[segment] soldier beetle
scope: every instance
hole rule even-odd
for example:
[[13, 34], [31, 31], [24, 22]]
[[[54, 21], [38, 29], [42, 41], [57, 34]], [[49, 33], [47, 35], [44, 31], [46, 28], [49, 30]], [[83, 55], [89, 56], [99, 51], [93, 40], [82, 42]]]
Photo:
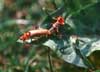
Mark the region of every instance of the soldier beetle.
[[45, 35], [50, 35], [54, 32], [58, 32], [58, 29], [60, 25], [64, 25], [64, 18], [60, 16], [59, 15], [56, 19], [56, 22], [51, 25], [53, 26], [49, 29], [39, 29], [31, 30], [23, 34], [19, 39], [24, 41], [29, 39], [31, 37]]

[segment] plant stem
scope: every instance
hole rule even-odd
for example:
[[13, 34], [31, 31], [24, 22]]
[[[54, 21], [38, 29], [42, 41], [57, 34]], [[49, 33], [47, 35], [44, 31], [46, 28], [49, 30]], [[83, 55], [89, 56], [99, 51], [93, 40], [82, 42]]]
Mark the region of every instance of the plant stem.
[[48, 49], [48, 60], [50, 68], [50, 71], [53, 72], [52, 64], [51, 60], [50, 51], [49, 47], [47, 47]]
[[87, 4], [89, 5], [84, 6], [81, 8], [75, 11], [71, 12], [70, 13], [65, 15], [65, 19], [69, 19], [70, 18], [74, 15], [80, 14], [79, 13], [83, 10], [85, 10], [89, 8], [99, 2], [94, 2], [96, 3]]
[[28, 56], [25, 60], [25, 67], [24, 72], [28, 72], [29, 68], [29, 61], [31, 57], [32, 56], [33, 56], [34, 51], [33, 53], [34, 49], [33, 47], [32, 50], [29, 52]]
[[78, 47], [78, 44], [73, 44], [73, 46], [77, 55], [79, 55], [80, 59], [81, 57], [84, 63], [90, 70], [94, 71], [95, 69], [95, 68], [92, 64], [86, 57], [86, 56], [82, 54]]

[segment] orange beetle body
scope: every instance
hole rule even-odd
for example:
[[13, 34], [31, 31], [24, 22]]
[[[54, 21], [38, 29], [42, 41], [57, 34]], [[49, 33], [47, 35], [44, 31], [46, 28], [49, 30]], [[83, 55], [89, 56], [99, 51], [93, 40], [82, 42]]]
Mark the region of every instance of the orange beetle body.
[[37, 36], [46, 35], [50, 35], [51, 34], [49, 30], [45, 29], [39, 29], [35, 30], [30, 30], [30, 31], [23, 34], [20, 38], [20, 40], [23, 40], [24, 41], [28, 39], [32, 36]]
[[30, 32], [27, 32], [23, 34], [20, 38], [20, 40], [23, 40], [24, 41], [30, 38], [31, 34]]
[[57, 16], [57, 21], [60, 25], [64, 25], [64, 18], [60, 16], [58, 18]]
[[60, 16], [59, 15], [56, 19], [56, 20], [55, 24], [54, 22], [51, 28], [49, 29], [51, 32], [54, 31], [58, 32], [59, 25], [60, 26], [64, 25], [64, 18]]
[[53, 27], [58, 27], [58, 25], [64, 25], [64, 18], [60, 16], [55, 19], [57, 20], [54, 24], [53, 22]]
[[64, 25], [64, 18], [60, 16], [56, 18], [56, 22], [55, 23], [54, 22], [52, 26], [49, 30], [47, 29], [41, 29], [31, 30], [23, 34], [20, 38], [20, 40], [24, 40], [23, 41], [27, 40], [31, 37], [36, 36], [47, 35], [51, 35], [53, 31], [54, 33], [54, 31], [58, 32], [58, 29], [59, 25]]

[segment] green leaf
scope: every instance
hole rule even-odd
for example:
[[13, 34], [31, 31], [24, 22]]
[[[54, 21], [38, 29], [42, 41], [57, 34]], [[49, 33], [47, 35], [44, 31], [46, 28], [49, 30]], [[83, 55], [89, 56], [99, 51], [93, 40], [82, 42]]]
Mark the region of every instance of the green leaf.
[[[50, 48], [55, 52], [56, 52], [59, 57], [69, 63], [74, 64], [78, 66], [87, 68], [87, 66], [85, 66], [82, 59], [81, 58], [80, 56], [79, 58], [79, 54], [78, 56], [70, 42], [66, 40], [62, 39], [50, 39], [44, 43], [42, 44], [45, 46], [49, 47]], [[92, 53], [97, 50], [100, 50], [100, 42], [99, 38], [95, 37], [90, 38], [92, 37], [79, 37], [79, 48], [82, 54], [86, 56], [88, 56]]]
[[100, 70], [96, 70], [95, 72], [100, 72]]
[[42, 45], [46, 46], [50, 48], [55, 52], [56, 52], [59, 57], [69, 63], [74, 64], [77, 66], [83, 67], [87, 68], [87, 66], [85, 66], [82, 60], [76, 53], [72, 47], [67, 44], [69, 43], [65, 40], [61, 39], [62, 40], [49, 40]]

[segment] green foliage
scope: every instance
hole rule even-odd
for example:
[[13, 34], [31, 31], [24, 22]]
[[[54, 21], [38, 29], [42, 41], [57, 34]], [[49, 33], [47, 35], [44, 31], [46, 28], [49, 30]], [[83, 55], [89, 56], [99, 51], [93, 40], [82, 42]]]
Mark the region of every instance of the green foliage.
[[96, 70], [95, 72], [100, 72], [100, 70]]
[[[54, 72], [77, 72], [84, 71], [84, 69], [82, 68], [77, 67], [67, 63], [64, 63], [63, 59], [68, 62], [66, 55], [64, 57], [60, 55], [63, 54], [61, 53], [69, 55], [67, 54], [73, 53], [74, 49], [70, 49], [70, 36], [75, 34], [82, 37], [79, 38], [84, 41], [85, 41], [86, 44], [82, 47], [79, 47], [82, 52], [83, 50], [83, 54], [87, 56], [92, 60], [95, 65], [95, 67], [99, 69], [100, 67], [99, 57], [95, 59], [96, 56], [100, 57], [99, 56], [99, 54], [93, 54], [92, 56], [88, 56], [96, 50], [100, 50], [100, 46], [98, 45], [94, 45], [93, 47], [93, 44], [100, 44], [100, 42], [98, 36], [99, 34], [100, 36], [100, 26], [99, 22], [100, 18], [100, 8], [99, 10], [100, 5], [100, 1], [98, 0], [61, 0], [63, 1], [57, 0], [44, 0], [47, 2], [42, 2], [41, 0], [37, 1], [38, 0], [5, 0], [4, 5], [2, 1], [2, 0], [0, 2], [0, 47], [0, 72], [48, 72], [50, 71], [47, 57], [48, 51], [46, 47], [44, 46], [48, 46], [51, 50], [54, 50], [50, 52], [50, 54], [52, 58], [53, 68]], [[59, 16], [63, 16], [65, 19], [65, 25], [59, 28], [59, 32], [64, 36], [61, 38], [60, 39], [59, 35], [53, 34], [52, 36], [48, 37], [43, 37], [41, 38], [37, 41], [30, 44], [21, 44], [16, 42], [20, 35], [18, 34], [28, 31], [34, 27], [31, 25], [39, 25], [40, 27], [49, 29], [54, 21], [52, 18]], [[20, 11], [21, 13], [21, 19], [29, 20], [30, 21], [26, 24], [27, 25], [17, 24], [16, 19], [17, 21], [18, 17], [16, 14]], [[61, 48], [65, 49], [66, 53], [62, 50], [60, 52], [56, 50], [59, 49]], [[82, 46], [81, 42], [80, 41], [80, 46]], [[98, 72], [99, 72], [99, 70], [95, 71]], [[41, 1], [40, 2], [40, 3], [37, 2]], [[43, 9], [44, 7], [45, 9], [45, 10]], [[84, 35], [85, 37], [85, 38], [83, 37]], [[71, 59], [72, 61], [72, 56]]]

